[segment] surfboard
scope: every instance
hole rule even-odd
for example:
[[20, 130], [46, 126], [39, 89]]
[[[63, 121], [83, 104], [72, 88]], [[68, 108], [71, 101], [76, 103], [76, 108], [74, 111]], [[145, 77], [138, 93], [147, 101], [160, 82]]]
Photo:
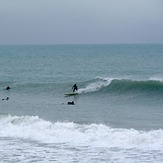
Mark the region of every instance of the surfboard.
[[63, 95], [67, 96], [74, 96], [79, 94], [77, 93], [67, 93]]

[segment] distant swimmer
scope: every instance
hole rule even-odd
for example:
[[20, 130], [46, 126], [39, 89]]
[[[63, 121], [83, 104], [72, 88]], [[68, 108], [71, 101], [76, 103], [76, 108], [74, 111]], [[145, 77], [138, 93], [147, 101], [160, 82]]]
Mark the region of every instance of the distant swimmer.
[[69, 105], [75, 105], [74, 101], [70, 102], [66, 103]]
[[9, 85], [8, 87], [7, 85], [6, 90], [10, 90], [11, 89]]
[[4, 100], [9, 100], [9, 97], [5, 98], [7, 99], [1, 99]]
[[78, 88], [76, 84], [74, 84], [72, 88], [73, 89], [73, 93], [78, 90]]

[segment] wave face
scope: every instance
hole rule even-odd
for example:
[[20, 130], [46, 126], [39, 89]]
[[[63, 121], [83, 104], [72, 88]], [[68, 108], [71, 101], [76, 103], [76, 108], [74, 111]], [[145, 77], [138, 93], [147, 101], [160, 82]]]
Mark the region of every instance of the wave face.
[[[77, 84], [79, 88], [77, 92], [80, 94], [94, 94], [98, 95], [105, 94], [103, 95], [110, 94], [122, 95], [129, 94], [144, 94], [162, 96], [163, 92], [163, 80], [158, 79], [154, 79], [152, 78], [148, 80], [137, 80], [133, 79], [117, 78], [96, 78], [91, 80], [78, 83]], [[42, 94], [51, 95], [62, 96], [66, 92], [71, 92], [72, 83], [31, 83], [25, 82], [27, 83], [12, 83], [10, 84], [12, 92], [12, 93], [20, 95], [23, 94], [28, 94], [35, 95]], [[5, 84], [4, 83], [0, 83], [1, 88], [5, 88]], [[1, 94], [5, 92], [2, 89]]]
[[[58, 122], [52, 123], [52, 122], [43, 120], [36, 116], [22, 116], [0, 115], [0, 139], [3, 140], [3, 148], [1, 148], [1, 153], [0, 155], [2, 159], [7, 155], [11, 157], [15, 156], [14, 159], [18, 161], [23, 161], [23, 159], [27, 159], [30, 161], [41, 161], [51, 160], [61, 162], [71, 162], [73, 158], [78, 162], [94, 162], [93, 157], [98, 162], [105, 162], [107, 161], [114, 162], [118, 159], [120, 163], [124, 161], [129, 162], [134, 159], [136, 162], [140, 162], [144, 159], [151, 162], [155, 160], [156, 161], [163, 159], [162, 155], [163, 149], [162, 147], [163, 143], [163, 130], [141, 131], [132, 129], [112, 128], [104, 124], [78, 124], [71, 122]], [[7, 149], [14, 148], [10, 153], [5, 153], [5, 146]], [[28, 155], [29, 152], [34, 154], [34, 158], [32, 155]], [[17, 152], [16, 156], [14, 152]], [[21, 154], [19, 154], [21, 150]]]
[[93, 92], [106, 93], [126, 93], [130, 92], [144, 93], [152, 93], [163, 94], [163, 82], [160, 80], [148, 79], [150, 80], [136, 80], [128, 79], [110, 78], [98, 78], [87, 84], [88, 85], [84, 88], [82, 88], [77, 91], [80, 93], [89, 93]]

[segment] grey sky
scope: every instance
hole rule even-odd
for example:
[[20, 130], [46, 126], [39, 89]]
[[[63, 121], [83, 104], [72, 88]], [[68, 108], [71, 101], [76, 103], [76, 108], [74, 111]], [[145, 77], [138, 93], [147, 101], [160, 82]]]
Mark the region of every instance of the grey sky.
[[45, 44], [76, 43], [147, 43], [163, 43], [163, 0], [0, 0], [0, 44]]

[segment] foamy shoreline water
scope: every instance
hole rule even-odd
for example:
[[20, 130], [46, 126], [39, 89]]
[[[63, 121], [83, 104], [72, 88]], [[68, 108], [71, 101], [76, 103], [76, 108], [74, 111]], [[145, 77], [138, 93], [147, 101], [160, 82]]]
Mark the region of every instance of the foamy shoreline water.
[[[15, 161], [19, 161], [21, 162], [29, 157], [29, 161], [44, 161], [48, 160], [50, 161], [54, 160], [71, 162], [72, 160], [81, 161], [92, 161], [96, 158], [96, 161], [104, 162], [108, 160], [114, 161], [118, 158], [118, 162], [122, 162], [125, 158], [127, 163], [133, 159], [136, 161], [141, 161], [146, 158], [149, 162], [154, 160], [157, 161], [161, 161], [163, 158], [161, 154], [163, 152], [162, 148], [163, 142], [163, 130], [140, 131], [132, 129], [112, 128], [103, 124], [94, 124], [86, 125], [76, 124], [72, 122], [60, 122], [52, 123], [48, 121], [43, 120], [38, 117], [22, 116], [22, 117], [7, 115], [0, 117], [0, 122], [1, 152], [0, 156], [9, 162]], [[14, 149], [12, 152], [6, 153], [7, 148], [9, 150]], [[7, 154], [10, 158], [4, 158]], [[83, 153], [87, 157], [83, 158]], [[3, 148], [3, 143], [5, 145]], [[142, 152], [144, 153], [142, 156]], [[111, 157], [107, 156], [111, 155]]]

